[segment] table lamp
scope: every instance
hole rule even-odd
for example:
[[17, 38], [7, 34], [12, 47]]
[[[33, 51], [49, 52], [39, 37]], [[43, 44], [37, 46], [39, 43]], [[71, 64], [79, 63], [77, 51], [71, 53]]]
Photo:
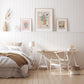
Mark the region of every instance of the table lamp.
[[34, 45], [35, 47], [35, 43], [36, 42], [33, 41], [29, 42], [29, 47], [31, 48], [31, 52], [32, 52]]

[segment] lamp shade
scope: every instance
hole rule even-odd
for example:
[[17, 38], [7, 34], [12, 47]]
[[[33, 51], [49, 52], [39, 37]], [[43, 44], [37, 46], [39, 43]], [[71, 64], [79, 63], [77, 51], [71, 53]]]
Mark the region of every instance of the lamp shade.
[[34, 41], [30, 41], [32, 42], [29, 42], [29, 47], [34, 47], [35, 46], [35, 42]]

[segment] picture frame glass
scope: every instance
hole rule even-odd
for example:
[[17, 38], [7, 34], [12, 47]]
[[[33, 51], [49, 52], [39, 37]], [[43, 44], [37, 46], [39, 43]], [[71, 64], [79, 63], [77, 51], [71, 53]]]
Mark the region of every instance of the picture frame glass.
[[42, 9], [38, 8], [36, 9], [35, 10], [35, 19], [36, 31], [52, 31], [53, 25], [53, 9], [44, 9], [40, 8]]
[[65, 21], [59, 21], [58, 26], [59, 24], [59, 29], [65, 29]]
[[21, 19], [21, 31], [31, 31], [31, 19], [25, 18], [26, 19]]
[[67, 18], [61, 18], [57, 19], [57, 31], [60, 32], [67, 32]]
[[40, 28], [46, 29], [50, 28], [50, 23], [49, 25], [50, 21], [50, 13], [45, 11], [41, 11], [43, 12], [39, 11], [38, 14], [38, 28], [42, 29]]

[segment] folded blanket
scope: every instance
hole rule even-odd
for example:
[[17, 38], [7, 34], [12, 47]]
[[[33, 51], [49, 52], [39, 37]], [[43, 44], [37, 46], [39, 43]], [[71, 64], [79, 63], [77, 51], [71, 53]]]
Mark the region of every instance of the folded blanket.
[[26, 64], [28, 64], [27, 60], [22, 56], [20, 54], [12, 53], [0, 53], [0, 55], [6, 56], [10, 58], [16, 62], [19, 67], [21, 67]]

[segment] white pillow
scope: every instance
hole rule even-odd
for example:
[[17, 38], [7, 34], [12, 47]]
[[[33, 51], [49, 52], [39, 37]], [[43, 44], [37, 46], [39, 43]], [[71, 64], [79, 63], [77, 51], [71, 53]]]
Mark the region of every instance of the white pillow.
[[6, 50], [7, 51], [10, 49], [6, 46], [0, 46], [0, 51]]
[[11, 50], [22, 51], [22, 47], [20, 46], [21, 47], [17, 46], [7, 46], [9, 50]]
[[22, 51], [22, 43], [20, 42], [2, 42], [4, 43], [0, 44], [0, 51], [3, 50], [11, 50]]
[[5, 42], [2, 44], [9, 46], [22, 46], [22, 43], [20, 42]]

